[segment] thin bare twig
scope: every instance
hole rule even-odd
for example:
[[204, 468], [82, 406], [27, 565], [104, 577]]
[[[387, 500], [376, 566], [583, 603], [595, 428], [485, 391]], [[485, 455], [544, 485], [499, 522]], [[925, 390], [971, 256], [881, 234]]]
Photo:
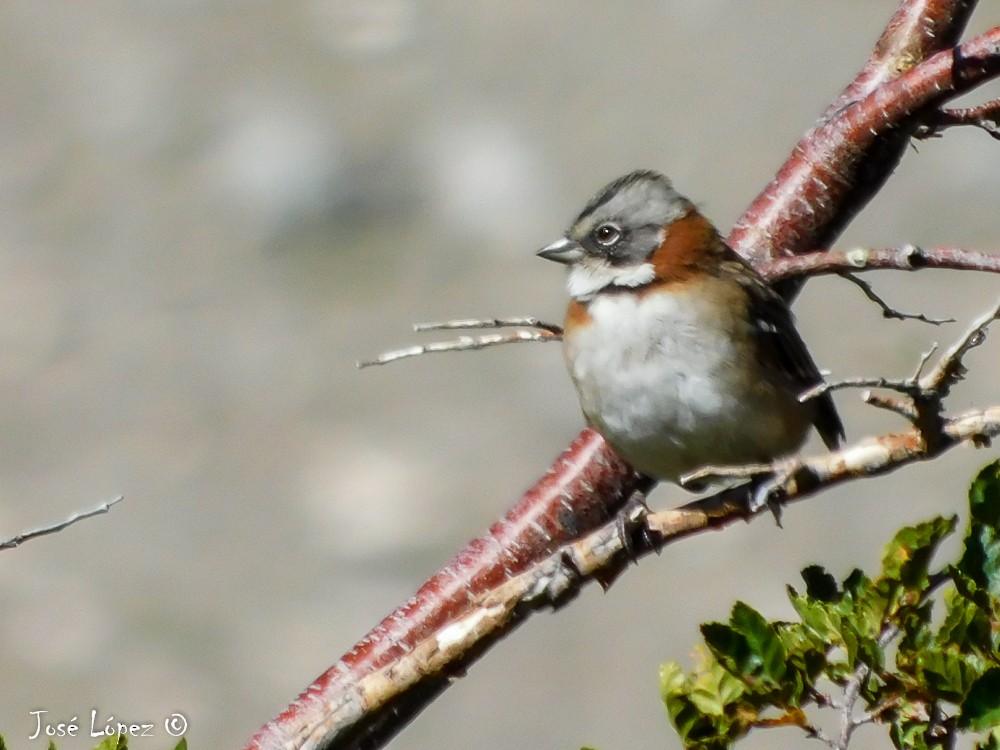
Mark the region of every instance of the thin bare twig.
[[893, 696], [879, 703], [870, 711], [862, 713], [854, 719], [854, 723], [858, 727], [879, 721], [885, 713], [898, 708], [901, 702], [900, 698]]
[[939, 137], [944, 130], [956, 126], [972, 126], [979, 127], [995, 139], [1000, 139], [1000, 97], [977, 106], [964, 108], [942, 108], [931, 114], [923, 124], [918, 127], [914, 133], [914, 137], [920, 139]]
[[836, 381], [820, 383], [808, 389], [799, 395], [799, 401], [803, 403], [835, 390], [863, 388], [877, 388], [897, 391], [911, 396], [918, 388], [915, 382], [909, 379], [892, 379], [881, 377], [855, 377]]
[[799, 395], [799, 401], [804, 402], [831, 391], [847, 388], [879, 388], [893, 390], [915, 398], [930, 398], [940, 401], [947, 396], [954, 384], [964, 376], [965, 370], [962, 360], [965, 354], [985, 341], [988, 327], [1000, 317], [1000, 301], [991, 311], [977, 319], [956, 343], [943, 354], [931, 371], [925, 377], [922, 373], [937, 347], [937, 343], [923, 354], [913, 375], [906, 379], [873, 378], [859, 377], [818, 384]]
[[[832, 747], [836, 750], [847, 750], [852, 734], [859, 727], [869, 722], [865, 720], [859, 720], [854, 717], [853, 712], [863, 686], [871, 674], [872, 665], [862, 662], [857, 667], [845, 683], [843, 691], [844, 696], [838, 707], [841, 712], [840, 733]], [[884, 622], [877, 640], [878, 645], [883, 648], [900, 634], [899, 628], [891, 622]]]
[[955, 322], [954, 318], [930, 318], [921, 313], [904, 313], [891, 307], [877, 294], [869, 283], [857, 277], [854, 273], [844, 272], [839, 275], [860, 288], [867, 298], [879, 306], [882, 311], [883, 317], [888, 319], [909, 320], [915, 320], [933, 325]]
[[112, 507], [123, 500], [123, 496], [119, 496], [111, 500], [107, 501], [92, 509], [78, 512], [60, 522], [23, 532], [7, 540], [0, 540], [0, 550], [9, 549], [16, 547], [26, 541], [42, 536], [58, 532], [78, 522], [97, 515], [108, 513]]
[[562, 337], [547, 330], [516, 330], [508, 333], [488, 334], [477, 336], [462, 336], [457, 339], [407, 347], [386, 352], [371, 360], [360, 361], [356, 364], [359, 369], [386, 364], [403, 359], [431, 353], [477, 350], [497, 345], [538, 341], [559, 341]]
[[970, 350], [981, 345], [986, 339], [988, 326], [1000, 317], [1000, 300], [992, 310], [975, 321], [966, 332], [940, 359], [932, 371], [920, 381], [925, 389], [936, 392], [943, 398], [947, 396], [951, 389], [966, 373], [962, 360], [965, 354]]
[[835, 740], [827, 735], [815, 725], [809, 724], [803, 727], [808, 737], [816, 739], [823, 742], [831, 748], [836, 748], [837, 746]]
[[915, 381], [919, 380], [926, 366], [939, 347], [938, 342], [934, 342], [921, 356], [914, 373], [910, 378]]
[[908, 421], [913, 422], [918, 418], [918, 414], [911, 401], [871, 392], [867, 391], [862, 395], [862, 399], [866, 404], [892, 412], [901, 416]]
[[562, 327], [556, 324], [546, 322], [533, 317], [512, 317], [510, 318], [469, 319], [456, 319], [441, 321], [415, 324], [412, 329], [416, 332], [420, 332], [436, 330], [479, 330], [506, 327], [523, 327], [544, 330], [561, 337], [563, 331]]

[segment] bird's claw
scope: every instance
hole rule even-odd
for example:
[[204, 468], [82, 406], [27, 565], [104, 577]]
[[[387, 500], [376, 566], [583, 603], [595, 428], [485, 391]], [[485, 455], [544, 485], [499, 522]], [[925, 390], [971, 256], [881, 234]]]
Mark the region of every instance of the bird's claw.
[[783, 527], [781, 521], [783, 508], [779, 496], [779, 492], [792, 477], [792, 473], [790, 469], [775, 465], [772, 469], [770, 476], [751, 483], [747, 496], [747, 511], [749, 516], [757, 515], [766, 505], [779, 527]]
[[[646, 502], [646, 493], [636, 489], [616, 516], [617, 531], [622, 543], [622, 547], [629, 560], [633, 563], [637, 562], [635, 535], [636, 531], [640, 531], [645, 534], [646, 530], [642, 520], [649, 512]], [[643, 541], [644, 545], [649, 542], [648, 538], [644, 537]]]

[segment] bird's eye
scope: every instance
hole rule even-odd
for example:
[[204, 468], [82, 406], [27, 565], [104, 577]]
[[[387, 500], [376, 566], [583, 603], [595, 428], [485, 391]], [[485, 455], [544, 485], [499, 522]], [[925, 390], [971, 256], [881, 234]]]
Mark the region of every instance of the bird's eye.
[[593, 236], [597, 243], [605, 247], [609, 247], [615, 244], [621, 239], [622, 233], [621, 229], [615, 224], [610, 222], [599, 225], [593, 232]]

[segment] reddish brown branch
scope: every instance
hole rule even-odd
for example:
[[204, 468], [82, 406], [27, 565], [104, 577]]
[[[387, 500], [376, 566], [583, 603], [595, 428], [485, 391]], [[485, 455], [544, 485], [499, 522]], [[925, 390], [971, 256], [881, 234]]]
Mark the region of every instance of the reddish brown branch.
[[798, 254], [811, 248], [827, 246], [881, 186], [891, 172], [923, 113], [997, 75], [1000, 70], [1000, 26], [954, 49], [942, 51], [877, 88], [865, 98], [813, 129], [797, 146], [774, 180], [746, 211], [729, 235], [729, 244], [757, 266], [781, 256]]
[[757, 267], [762, 276], [771, 283], [820, 275], [837, 274], [847, 271], [890, 270], [916, 270], [927, 268], [1000, 273], [1000, 255], [947, 246], [926, 248], [909, 245], [892, 248], [860, 248], [811, 252], [796, 256], [783, 257], [764, 262]]
[[820, 122], [830, 119], [846, 107], [864, 98], [878, 87], [938, 51], [951, 47], [957, 42], [978, 2], [974, 0], [905, 0], [900, 3], [875, 46], [869, 59], [857, 76], [830, 105]]
[[316, 679], [280, 716], [260, 729], [247, 748], [299, 748], [315, 724], [322, 722], [331, 705], [350, 693], [351, 686], [364, 674], [393, 662], [409, 651], [414, 644], [466, 610], [475, 599], [575, 537], [608, 521], [643, 480], [609, 449], [597, 433], [586, 429], [560, 456], [543, 478], [499, 521], [486, 534], [472, 541], [403, 605], [388, 616], [327, 671]]

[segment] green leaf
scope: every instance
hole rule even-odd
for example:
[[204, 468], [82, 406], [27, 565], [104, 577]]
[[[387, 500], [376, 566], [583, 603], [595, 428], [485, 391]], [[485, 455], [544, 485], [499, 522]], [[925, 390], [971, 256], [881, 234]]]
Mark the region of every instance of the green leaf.
[[845, 594], [849, 594], [856, 597], [861, 591], [869, 587], [871, 583], [867, 576], [859, 569], [855, 568], [845, 579], [843, 583], [843, 589]]
[[182, 736], [176, 745], [175, 744], [174, 750], [187, 750], [187, 746], [186, 737]]
[[[731, 722], [723, 715], [710, 715], [700, 710], [690, 695], [683, 691], [665, 696], [665, 705], [670, 719], [681, 738], [686, 748], [701, 746], [717, 738], [726, 736]], [[727, 743], [720, 743], [718, 747], [725, 747]]]
[[750, 648], [745, 637], [735, 629], [723, 623], [713, 622], [703, 624], [700, 629], [706, 644], [716, 659], [735, 676], [741, 677], [752, 671], [752, 656]]
[[995, 654], [1000, 640], [1000, 613], [997, 606], [997, 600], [984, 589], [977, 589], [976, 585], [959, 571], [953, 568], [951, 574], [955, 587], [945, 591], [943, 597], [946, 609], [944, 621], [938, 631], [937, 639], [940, 644], [952, 644], [964, 652], [975, 651], [983, 655]]
[[839, 684], [846, 680], [852, 675], [854, 671], [848, 663], [839, 660], [827, 663], [824, 668], [823, 672], [828, 679], [833, 682]]
[[1000, 533], [1000, 459], [983, 468], [975, 478], [970, 488], [969, 495], [970, 508], [972, 519], [976, 522], [993, 529], [995, 533]]
[[686, 676], [680, 666], [673, 662], [662, 664], [660, 671], [660, 690], [670, 719], [687, 748], [702, 750], [722, 750], [748, 731], [744, 722], [737, 721], [738, 717], [757, 716], [754, 707], [740, 704], [746, 693], [743, 683], [729, 673], [707, 653], [699, 649], [701, 663], [692, 675]]
[[665, 701], [668, 697], [688, 692], [688, 681], [683, 669], [679, 663], [671, 661], [661, 664], [659, 676], [661, 696]]
[[953, 516], [948, 518], [938, 517], [913, 526], [900, 529], [886, 548], [882, 556], [883, 578], [902, 583], [906, 588], [921, 591], [926, 587], [928, 570], [931, 558], [941, 540], [953, 531], [958, 518]]
[[973, 683], [961, 705], [961, 712], [959, 718], [959, 725], [977, 731], [983, 731], [1000, 726], [1000, 667], [994, 667], [986, 672]]
[[901, 720], [892, 723], [890, 727], [890, 738], [896, 748], [903, 750], [928, 750], [927, 735], [927, 723], [917, 721]]
[[969, 490], [970, 524], [965, 541], [964, 553], [957, 566], [960, 571], [982, 588], [990, 591], [995, 595], [1000, 594], [1000, 460], [987, 466], [978, 474]]
[[827, 655], [830, 649], [830, 642], [819, 637], [813, 629], [801, 623], [778, 623], [775, 628], [785, 653], [785, 673], [780, 686], [781, 691], [780, 698], [787, 708], [800, 708], [818, 677], [822, 672], [827, 662]]
[[702, 625], [701, 631], [706, 643], [719, 663], [731, 674], [749, 686], [759, 690], [770, 691], [780, 686], [780, 682], [785, 673], [785, 650], [774, 627], [755, 610], [742, 602], [737, 602], [733, 609], [729, 624], [709, 623]]
[[841, 645], [842, 641], [840, 633], [840, 616], [837, 604], [812, 599], [805, 595], [798, 594], [793, 587], [787, 586], [787, 590], [790, 602], [801, 620], [803, 625], [811, 631], [816, 640], [831, 646]]
[[802, 623], [783, 623], [776, 628], [779, 637], [786, 654], [786, 665], [797, 665], [800, 670], [813, 675], [818, 674], [821, 668], [831, 644], [828, 640], [819, 638], [812, 628]]
[[935, 698], [956, 703], [961, 703], [983, 672], [983, 661], [974, 655], [960, 653], [953, 649], [929, 649], [924, 651], [920, 658], [923, 679]]
[[844, 613], [844, 628], [848, 625], [854, 629], [859, 639], [873, 640], [878, 638], [882, 630], [887, 613], [891, 613], [890, 600], [894, 600], [900, 587], [896, 584], [888, 584], [883, 580], [877, 580], [862, 588], [845, 601], [846, 609]]
[[902, 647], [913, 649], [924, 649], [933, 641], [930, 625], [933, 606], [933, 601], [926, 601], [922, 604], [904, 608], [897, 612], [895, 618], [896, 623], [902, 632]]
[[1000, 750], [1000, 728], [993, 729], [993, 730], [975, 746], [974, 750]]
[[786, 664], [786, 653], [782, 642], [774, 626], [763, 617], [759, 612], [742, 602], [737, 602], [732, 611], [731, 624], [744, 635], [751, 650], [761, 667], [761, 674], [777, 685], [785, 674]]
[[736, 682], [734, 678], [730, 675], [718, 664], [713, 664], [708, 670], [697, 675], [688, 696], [692, 703], [704, 714], [721, 719], [726, 715], [727, 706], [733, 698], [742, 695], [742, 690], [738, 688], [734, 691], [730, 689], [728, 683]]
[[836, 602], [842, 598], [842, 594], [833, 575], [820, 565], [810, 565], [801, 571], [801, 575], [806, 584], [806, 595], [812, 599], [827, 602]]
[[859, 653], [861, 649], [859, 643], [859, 636], [856, 630], [848, 620], [842, 630], [842, 634], [846, 656], [846, 661], [851, 670], [857, 665]]

